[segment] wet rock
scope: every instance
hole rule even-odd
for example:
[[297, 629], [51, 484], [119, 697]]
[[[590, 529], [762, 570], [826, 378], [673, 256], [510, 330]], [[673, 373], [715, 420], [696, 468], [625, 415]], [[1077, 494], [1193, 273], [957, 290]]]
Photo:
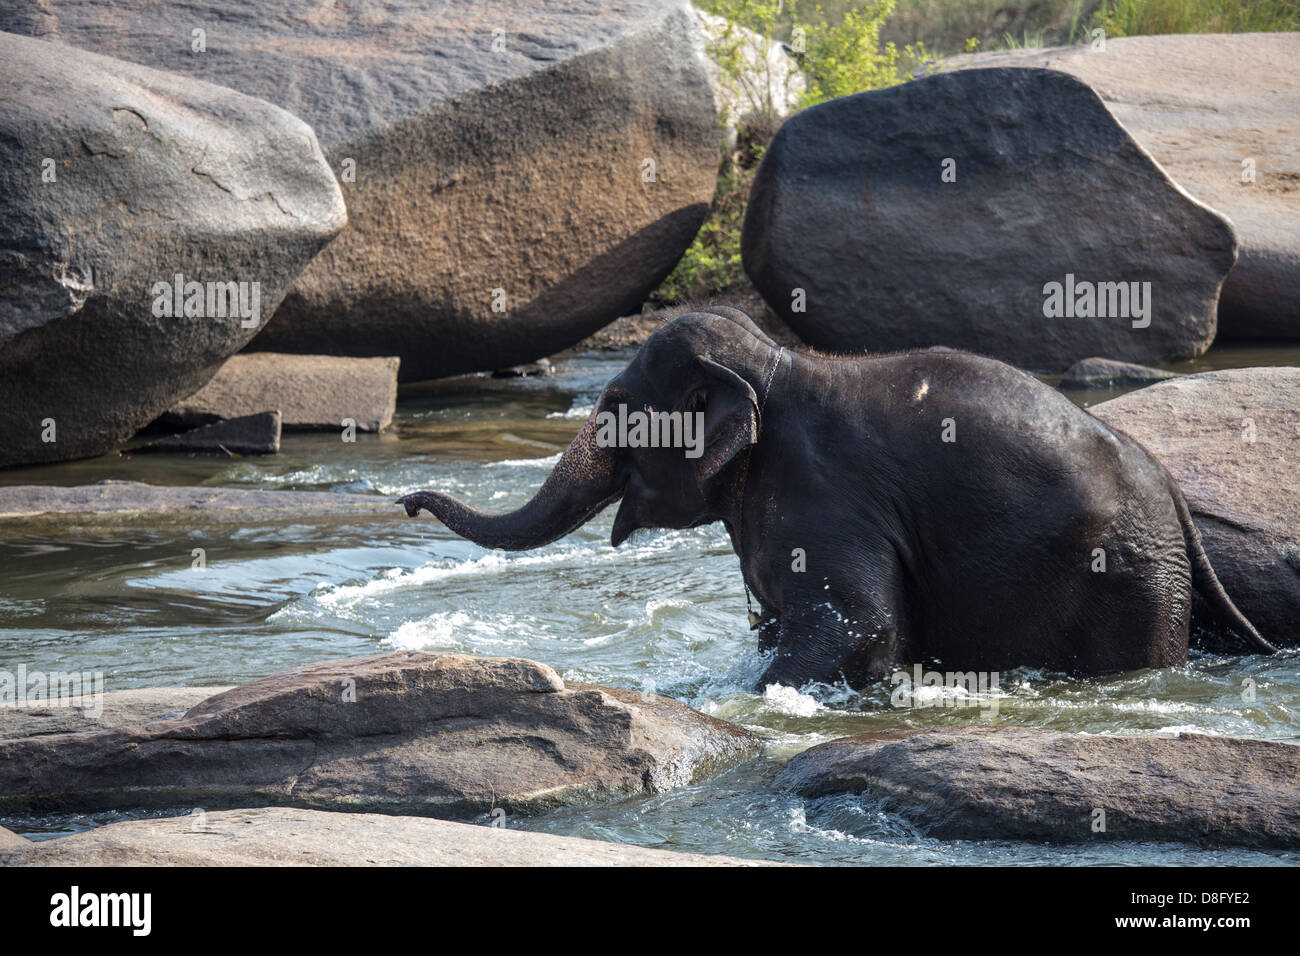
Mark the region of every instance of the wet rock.
[[276, 866], [299, 865], [324, 866], [762, 866], [771, 864], [728, 857], [675, 852], [510, 829], [508, 817], [505, 826], [482, 826], [416, 817], [275, 807], [207, 812], [190, 816], [122, 822], [54, 840], [5, 845], [0, 834], [0, 866]]
[[[944, 839], [1017, 839], [1063, 841], [1114, 840], [1165, 840], [1277, 848], [1300, 847], [1300, 746], [1275, 741], [1183, 734], [1175, 739], [1137, 736], [1111, 737], [1012, 727], [959, 727], [928, 731], [902, 731], [856, 735], [816, 746], [790, 759], [773, 784], [809, 797], [868, 791], [885, 797], [887, 806], [907, 817], [928, 835]], [[1105, 832], [1093, 832], [1096, 810], [1104, 811]]]
[[961, 57], [946, 62], [955, 67], [1044, 67], [1071, 73], [1094, 88], [1118, 120], [1185, 190], [1230, 218], [1239, 239], [1239, 258], [1222, 288], [1219, 310], [1219, 332], [1226, 337], [1300, 337], [1300, 75], [1294, 67], [1300, 56], [1300, 33], [1146, 36], [1107, 40], [1104, 53], [1080, 46], [1041, 50], [1015, 50]]
[[345, 225], [342, 195], [309, 126], [279, 108], [221, 87], [41, 40], [0, 33], [0, 61], [23, 82], [8, 87], [0, 119], [0, 373], [0, 467], [87, 457], [111, 451], [182, 396], [193, 393], [269, 318], [305, 264]]
[[[510, 366], [553, 354], [636, 307], [673, 267], [705, 217], [715, 188], [719, 134], [698, 20], [685, 0], [556, 5], [542, 0], [454, 1], [384, 0], [323, 6], [314, 0], [209, 0], [200, 11], [184, 0], [161, 0], [124, 10], [115, 0], [48, 0], [37, 8], [10, 4], [0, 10], [0, 29], [45, 33], [53, 40], [219, 83], [277, 104], [313, 125], [344, 190], [351, 226], [305, 272], [253, 347], [262, 351], [401, 357], [404, 381]], [[191, 51], [191, 30], [206, 29], [206, 53]]]
[[231, 807], [273, 804], [446, 816], [480, 813], [497, 806], [516, 812], [679, 787], [721, 771], [756, 752], [757, 740], [749, 731], [699, 713], [678, 702], [638, 692], [564, 683], [551, 668], [528, 660], [403, 652], [305, 665], [208, 698], [178, 718], [95, 732], [39, 735], [0, 740], [0, 807], [23, 810], [185, 806]]
[[1093, 357], [1081, 360], [1070, 367], [1065, 373], [1060, 384], [1063, 389], [1105, 388], [1120, 386], [1141, 386], [1178, 377], [1174, 373], [1137, 364], [1116, 361], [1104, 358]]
[[134, 449], [133, 452], [209, 452], [243, 456], [248, 455], [275, 454], [279, 452], [281, 431], [281, 414], [277, 411], [269, 411], [217, 422], [163, 438]]
[[138, 482], [107, 480], [90, 485], [63, 487], [36, 485], [0, 486], [0, 518], [15, 518], [42, 515], [115, 515], [193, 511], [214, 512], [287, 512], [333, 514], [357, 513], [400, 514], [388, 497], [327, 492], [271, 491], [204, 487], [156, 486]]
[[1214, 338], [1218, 290], [1234, 259], [1235, 239], [1227, 219], [1185, 195], [1118, 124], [1092, 90], [1068, 75], [1043, 70], [991, 69], [932, 75], [893, 88], [839, 98], [804, 111], [787, 120], [764, 155], [750, 197], [742, 237], [745, 269], [773, 310], [810, 345], [835, 352], [882, 351], [938, 345], [964, 348], [1032, 368], [1063, 368], [1082, 358], [1100, 354], [1126, 361], [1149, 361], [1200, 355]]
[[351, 419], [359, 432], [378, 432], [390, 426], [395, 409], [399, 360], [395, 357], [361, 358], [309, 355], [296, 355], [265, 352], [234, 355], [200, 391], [173, 405], [161, 419], [162, 424], [195, 426], [252, 414], [265, 409], [279, 409], [284, 430], [342, 430], [344, 420]]
[[1276, 645], [1300, 644], [1300, 369], [1279, 367], [1226, 370], [1179, 377], [1093, 406], [1090, 413], [1139, 440], [1164, 464], [1183, 490], [1213, 567], [1230, 597], [1265, 637]]

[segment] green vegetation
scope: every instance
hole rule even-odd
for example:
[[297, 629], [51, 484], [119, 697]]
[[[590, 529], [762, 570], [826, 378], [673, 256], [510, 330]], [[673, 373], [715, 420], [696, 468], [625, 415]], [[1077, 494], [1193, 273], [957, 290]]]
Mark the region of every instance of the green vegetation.
[[1095, 18], [1109, 36], [1127, 36], [1184, 33], [1280, 32], [1300, 30], [1300, 4], [1293, 0], [1111, 0], [1103, 3]]
[[[1300, 31], [1300, 3], [1295, 0], [873, 0], [696, 0], [698, 7], [733, 24], [785, 44], [805, 77], [806, 87], [797, 104], [802, 109], [839, 96], [896, 85], [942, 56], [1003, 48], [1039, 47], [1086, 42], [1092, 29], [1100, 25], [1109, 37], [1194, 32]], [[779, 124], [779, 104], [772, 103], [770, 77], [755, 74], [753, 60], [746, 57], [747, 33], [728, 27], [709, 47], [726, 80], [745, 92], [747, 116], [728, 118], [738, 126], [736, 147], [722, 159], [710, 216], [673, 272], [652, 295], [648, 306], [656, 307], [712, 297], [747, 288], [740, 254], [740, 234], [749, 191], [760, 156]]]

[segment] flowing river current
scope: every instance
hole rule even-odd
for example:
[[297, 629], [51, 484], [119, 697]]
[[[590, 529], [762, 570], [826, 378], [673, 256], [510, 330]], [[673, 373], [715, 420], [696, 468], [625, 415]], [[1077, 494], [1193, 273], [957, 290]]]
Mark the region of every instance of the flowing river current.
[[[530, 658], [553, 666], [565, 679], [655, 691], [760, 732], [767, 741], [765, 755], [712, 780], [674, 792], [508, 820], [515, 827], [657, 847], [821, 864], [1296, 864], [1300, 854], [1103, 841], [1074, 845], [939, 841], [925, 837], [867, 796], [804, 800], [767, 787], [784, 760], [812, 744], [863, 731], [986, 721], [1092, 733], [1170, 735], [1185, 731], [1291, 740], [1300, 739], [1300, 652], [1240, 658], [1195, 653], [1188, 667], [1079, 681], [1029, 670], [1002, 674], [995, 705], [937, 692], [931, 708], [894, 708], [887, 683], [864, 696], [838, 687], [751, 689], [764, 666], [748, 626], [739, 564], [721, 524], [688, 531], [641, 532], [615, 551], [608, 545], [614, 507], [575, 533], [536, 552], [491, 553], [452, 535], [426, 513], [411, 521], [394, 505], [394, 516], [322, 516], [246, 522], [236, 513], [100, 518], [66, 516], [0, 521], [0, 666], [105, 672], [106, 690], [153, 686], [228, 686], [312, 661], [402, 648]], [[605, 382], [624, 367], [631, 353], [592, 353], [558, 360], [553, 377], [503, 380], [470, 377], [403, 389], [393, 429], [346, 444], [335, 433], [287, 433], [279, 456], [239, 459], [131, 454], [0, 473], [0, 483], [76, 485], [113, 477], [163, 484], [336, 491], [393, 497], [422, 488], [445, 490], [481, 508], [512, 509], [532, 496], [577, 430]], [[37, 837], [61, 835], [123, 818], [121, 813], [0, 818], [0, 824]], [[1300, 349], [1225, 348], [1177, 370], [1300, 363]], [[206, 551], [206, 570], [192, 569], [194, 548]], [[1243, 679], [1255, 682], [1255, 701], [1243, 701]], [[1086, 404], [1117, 393], [1075, 396]]]

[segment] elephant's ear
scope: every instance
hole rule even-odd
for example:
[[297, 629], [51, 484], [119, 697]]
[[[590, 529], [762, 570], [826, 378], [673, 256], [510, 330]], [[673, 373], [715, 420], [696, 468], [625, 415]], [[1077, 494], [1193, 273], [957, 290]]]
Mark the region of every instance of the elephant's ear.
[[704, 372], [705, 384], [702, 391], [704, 419], [704, 435], [702, 455], [696, 460], [697, 476], [701, 484], [717, 475], [735, 456], [758, 440], [759, 424], [757, 398], [753, 387], [733, 370], [703, 357], [700, 362]]

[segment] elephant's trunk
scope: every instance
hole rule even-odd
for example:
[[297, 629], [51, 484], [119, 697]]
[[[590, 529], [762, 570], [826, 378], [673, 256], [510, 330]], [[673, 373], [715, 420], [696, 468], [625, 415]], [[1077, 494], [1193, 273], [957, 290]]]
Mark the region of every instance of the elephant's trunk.
[[540, 547], [573, 531], [621, 496], [623, 489], [615, 449], [599, 447], [596, 440], [595, 409], [536, 495], [525, 505], [514, 511], [503, 513], [482, 512], [439, 492], [422, 491], [399, 498], [409, 516], [416, 516], [422, 507], [429, 511], [455, 533], [487, 548], [506, 550], [522, 550]]

